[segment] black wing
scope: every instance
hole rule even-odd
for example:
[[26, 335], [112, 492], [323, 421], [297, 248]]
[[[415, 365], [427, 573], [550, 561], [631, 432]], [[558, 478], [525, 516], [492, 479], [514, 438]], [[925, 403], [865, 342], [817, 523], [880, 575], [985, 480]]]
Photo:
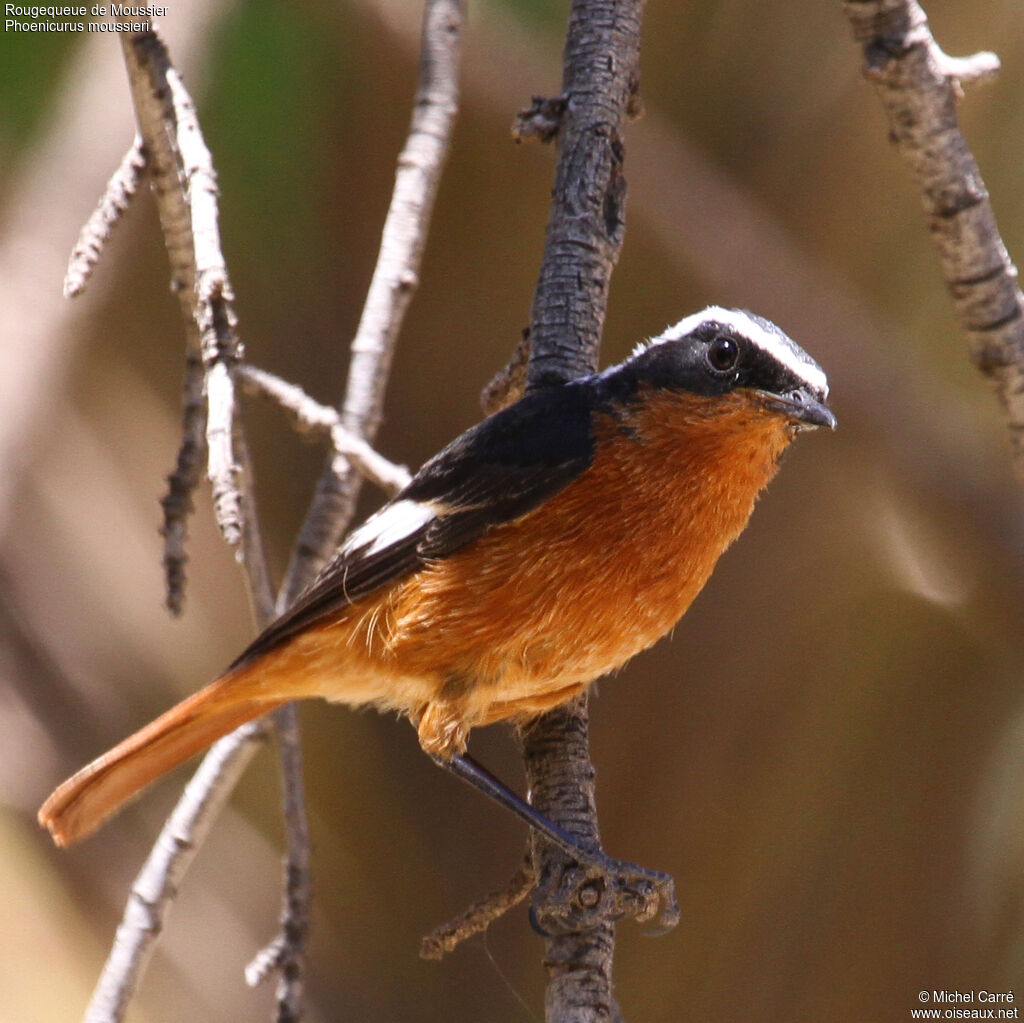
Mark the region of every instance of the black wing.
[[598, 399], [593, 377], [538, 391], [472, 427], [426, 463], [406, 487], [354, 532], [293, 606], [269, 626], [232, 664], [232, 668], [263, 654], [317, 620], [419, 569], [426, 561], [445, 558], [473, 541], [493, 526], [521, 517], [563, 489], [592, 463], [593, 449], [591, 418]]

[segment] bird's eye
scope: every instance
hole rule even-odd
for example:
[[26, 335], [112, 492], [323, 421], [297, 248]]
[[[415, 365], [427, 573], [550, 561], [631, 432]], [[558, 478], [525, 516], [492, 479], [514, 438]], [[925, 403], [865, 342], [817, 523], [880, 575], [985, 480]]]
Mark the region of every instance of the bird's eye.
[[718, 335], [710, 342], [707, 352], [707, 359], [712, 369], [718, 372], [728, 372], [734, 368], [739, 358], [739, 347], [736, 341], [725, 335]]

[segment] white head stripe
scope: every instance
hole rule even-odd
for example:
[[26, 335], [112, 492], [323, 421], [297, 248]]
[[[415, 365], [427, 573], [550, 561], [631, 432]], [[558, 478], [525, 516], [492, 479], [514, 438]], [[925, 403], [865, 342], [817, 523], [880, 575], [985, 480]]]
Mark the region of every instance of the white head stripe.
[[749, 340], [755, 345], [808, 384], [817, 392], [826, 397], [828, 392], [827, 378], [819, 365], [780, 330], [776, 332], [766, 329], [764, 325], [743, 311], [711, 306], [698, 313], [690, 315], [648, 342], [637, 347], [633, 354], [638, 354], [649, 346], [679, 340], [689, 334], [703, 323], [710, 321], [732, 329]]

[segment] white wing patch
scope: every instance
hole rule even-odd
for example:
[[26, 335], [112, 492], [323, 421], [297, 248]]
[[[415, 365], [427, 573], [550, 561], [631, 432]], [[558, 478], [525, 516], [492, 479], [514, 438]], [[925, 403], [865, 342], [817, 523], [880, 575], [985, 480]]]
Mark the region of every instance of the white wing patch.
[[828, 387], [826, 375], [819, 365], [801, 348], [779, 329], [769, 330], [762, 324], [741, 310], [730, 310], [712, 305], [701, 312], [690, 315], [651, 340], [638, 346], [632, 354], [636, 355], [652, 345], [679, 340], [692, 332], [704, 322], [711, 321], [729, 327], [746, 338], [804, 381], [823, 397], [827, 397]]
[[344, 552], [362, 551], [372, 555], [407, 538], [442, 512], [444, 506], [431, 502], [421, 503], [407, 498], [384, 507], [349, 535], [343, 547]]

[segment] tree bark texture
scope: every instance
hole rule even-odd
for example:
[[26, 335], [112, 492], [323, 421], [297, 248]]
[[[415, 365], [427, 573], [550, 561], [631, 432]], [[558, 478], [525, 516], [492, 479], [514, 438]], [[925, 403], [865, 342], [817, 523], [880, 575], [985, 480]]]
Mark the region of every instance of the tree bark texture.
[[[595, 793], [595, 770], [589, 756], [588, 742], [589, 728], [587, 700], [585, 695], [543, 716], [522, 730], [525, 763], [532, 803], [576, 838], [599, 848], [600, 840]], [[621, 1019], [613, 993], [614, 922], [605, 921], [595, 928], [554, 934], [547, 938], [544, 964], [548, 974], [545, 1007], [548, 1022], [592, 1023]], [[566, 855], [541, 839], [534, 838], [534, 858], [538, 892], [557, 887], [566, 866]], [[541, 909], [537, 916], [542, 927], [549, 923]]]
[[[634, 104], [639, 82], [639, 52], [644, 0], [573, 0], [565, 44], [561, 115], [557, 128], [558, 160], [543, 259], [532, 309], [527, 390], [561, 382], [596, 370], [610, 280], [623, 241], [625, 194], [623, 128]], [[587, 700], [584, 696], [540, 719], [521, 731], [530, 799], [539, 810], [586, 844], [599, 845], [593, 767], [589, 758]], [[547, 1020], [592, 1023], [620, 1018], [612, 992], [614, 923], [607, 921], [590, 930], [555, 934], [548, 938], [545, 963], [549, 978], [546, 1000]], [[534, 864], [541, 891], [565, 870], [565, 856], [546, 842], [534, 839]]]
[[593, 372], [596, 367], [610, 280], [623, 241], [625, 188], [623, 129], [638, 89], [640, 37], [644, 0], [575, 0], [571, 8], [565, 48], [562, 93], [564, 105], [558, 130], [558, 161], [541, 269], [531, 315], [531, 355], [526, 390]]

